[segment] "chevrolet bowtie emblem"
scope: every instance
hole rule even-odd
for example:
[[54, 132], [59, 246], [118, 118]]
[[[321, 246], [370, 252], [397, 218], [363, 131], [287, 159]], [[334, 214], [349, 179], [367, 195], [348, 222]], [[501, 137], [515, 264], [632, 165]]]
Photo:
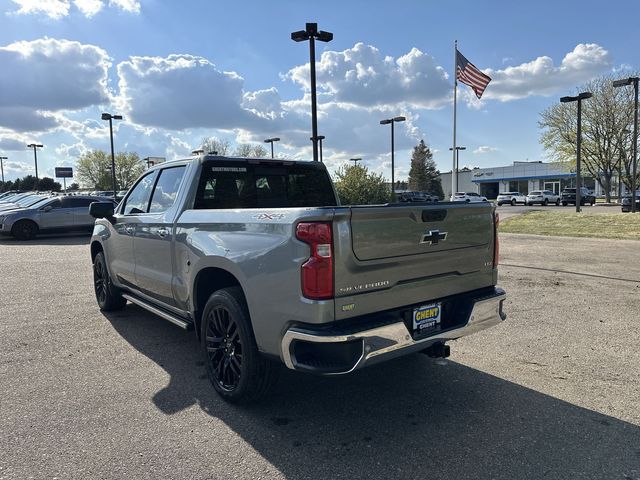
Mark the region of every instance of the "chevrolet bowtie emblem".
[[438, 230], [430, 230], [429, 232], [423, 235], [420, 243], [423, 244], [434, 245], [439, 243], [439, 241], [445, 241], [447, 237], [447, 232], [441, 232]]

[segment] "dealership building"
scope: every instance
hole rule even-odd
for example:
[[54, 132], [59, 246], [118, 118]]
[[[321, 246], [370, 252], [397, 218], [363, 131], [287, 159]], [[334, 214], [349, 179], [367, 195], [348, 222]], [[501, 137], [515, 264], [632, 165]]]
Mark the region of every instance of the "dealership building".
[[[512, 165], [499, 167], [466, 169], [458, 171], [458, 192], [476, 192], [490, 199], [495, 199], [500, 192], [515, 191], [526, 194], [534, 190], [549, 190], [559, 194], [566, 187], [575, 187], [576, 173], [567, 169], [566, 165], [555, 163], [545, 163], [540, 161], [528, 162], [515, 161]], [[451, 172], [447, 172], [440, 175], [445, 198], [450, 198], [452, 185]], [[601, 187], [594, 179], [583, 175], [583, 185], [593, 191], [598, 195], [603, 194]]]

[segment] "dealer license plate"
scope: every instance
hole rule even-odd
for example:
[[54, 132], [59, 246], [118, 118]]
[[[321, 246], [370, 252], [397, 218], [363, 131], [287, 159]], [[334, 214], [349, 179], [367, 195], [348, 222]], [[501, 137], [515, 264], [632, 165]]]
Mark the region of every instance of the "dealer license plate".
[[414, 308], [413, 313], [413, 328], [416, 333], [419, 334], [435, 329], [439, 328], [441, 323], [441, 316], [442, 308], [441, 303], [434, 303]]

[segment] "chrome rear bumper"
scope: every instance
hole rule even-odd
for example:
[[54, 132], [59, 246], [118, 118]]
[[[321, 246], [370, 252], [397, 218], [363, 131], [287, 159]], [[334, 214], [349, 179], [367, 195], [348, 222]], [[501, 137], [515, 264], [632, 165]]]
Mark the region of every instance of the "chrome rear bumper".
[[353, 364], [341, 368], [337, 371], [321, 371], [316, 373], [331, 374], [345, 374], [368, 365], [392, 358], [424, 349], [435, 343], [448, 341], [472, 334], [498, 324], [506, 319], [506, 315], [502, 310], [503, 303], [506, 298], [506, 291], [496, 288], [493, 295], [483, 297], [475, 301], [472, 309], [464, 326], [437, 333], [431, 336], [414, 340], [405, 323], [401, 321], [370, 329], [344, 335], [334, 335], [311, 331], [297, 327], [293, 327], [287, 330], [282, 340], [282, 357], [287, 367], [294, 370], [314, 371], [305, 365], [300, 363], [296, 358], [293, 346], [296, 342], [305, 342], [315, 344], [335, 344], [336, 346], [349, 344], [351, 349], [356, 348]]

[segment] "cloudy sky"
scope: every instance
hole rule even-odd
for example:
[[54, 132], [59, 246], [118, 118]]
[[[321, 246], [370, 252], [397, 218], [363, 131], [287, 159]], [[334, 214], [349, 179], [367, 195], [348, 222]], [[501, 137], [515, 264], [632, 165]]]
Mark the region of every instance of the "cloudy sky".
[[607, 72], [622, 76], [631, 69], [640, 69], [640, 53], [637, 36], [640, 2], [625, 0], [609, 8], [597, 1], [545, 1], [526, 4], [510, 1], [475, 2], [361, 1], [244, 0], [240, 2], [135, 0], [0, 0], [0, 155], [7, 156], [4, 175], [10, 179], [33, 172], [33, 154], [25, 145], [34, 141], [45, 145], [39, 153], [39, 173], [52, 175], [54, 166], [72, 166], [83, 150], [109, 148], [108, 124], [100, 119], [101, 111], [122, 114], [125, 120], [116, 124], [115, 149], [133, 151], [145, 156], [185, 157], [207, 136], [216, 136], [234, 142], [260, 142], [271, 135], [283, 138], [275, 149], [287, 157], [311, 159], [308, 45], [291, 41], [290, 33], [312, 20], [335, 35], [332, 43], [318, 44], [319, 134], [325, 135], [324, 156], [332, 170], [353, 157], [362, 157], [370, 168], [390, 177], [390, 131], [379, 120], [405, 114], [407, 122], [396, 127], [397, 178], [407, 177], [411, 147], [424, 138], [434, 151], [440, 170], [451, 169], [453, 41], [458, 39], [460, 52], [493, 79], [480, 102], [463, 84], [459, 90], [458, 143], [467, 147], [460, 164], [475, 166], [507, 165], [516, 160], [544, 160], [537, 125], [539, 112], [590, 79]]

